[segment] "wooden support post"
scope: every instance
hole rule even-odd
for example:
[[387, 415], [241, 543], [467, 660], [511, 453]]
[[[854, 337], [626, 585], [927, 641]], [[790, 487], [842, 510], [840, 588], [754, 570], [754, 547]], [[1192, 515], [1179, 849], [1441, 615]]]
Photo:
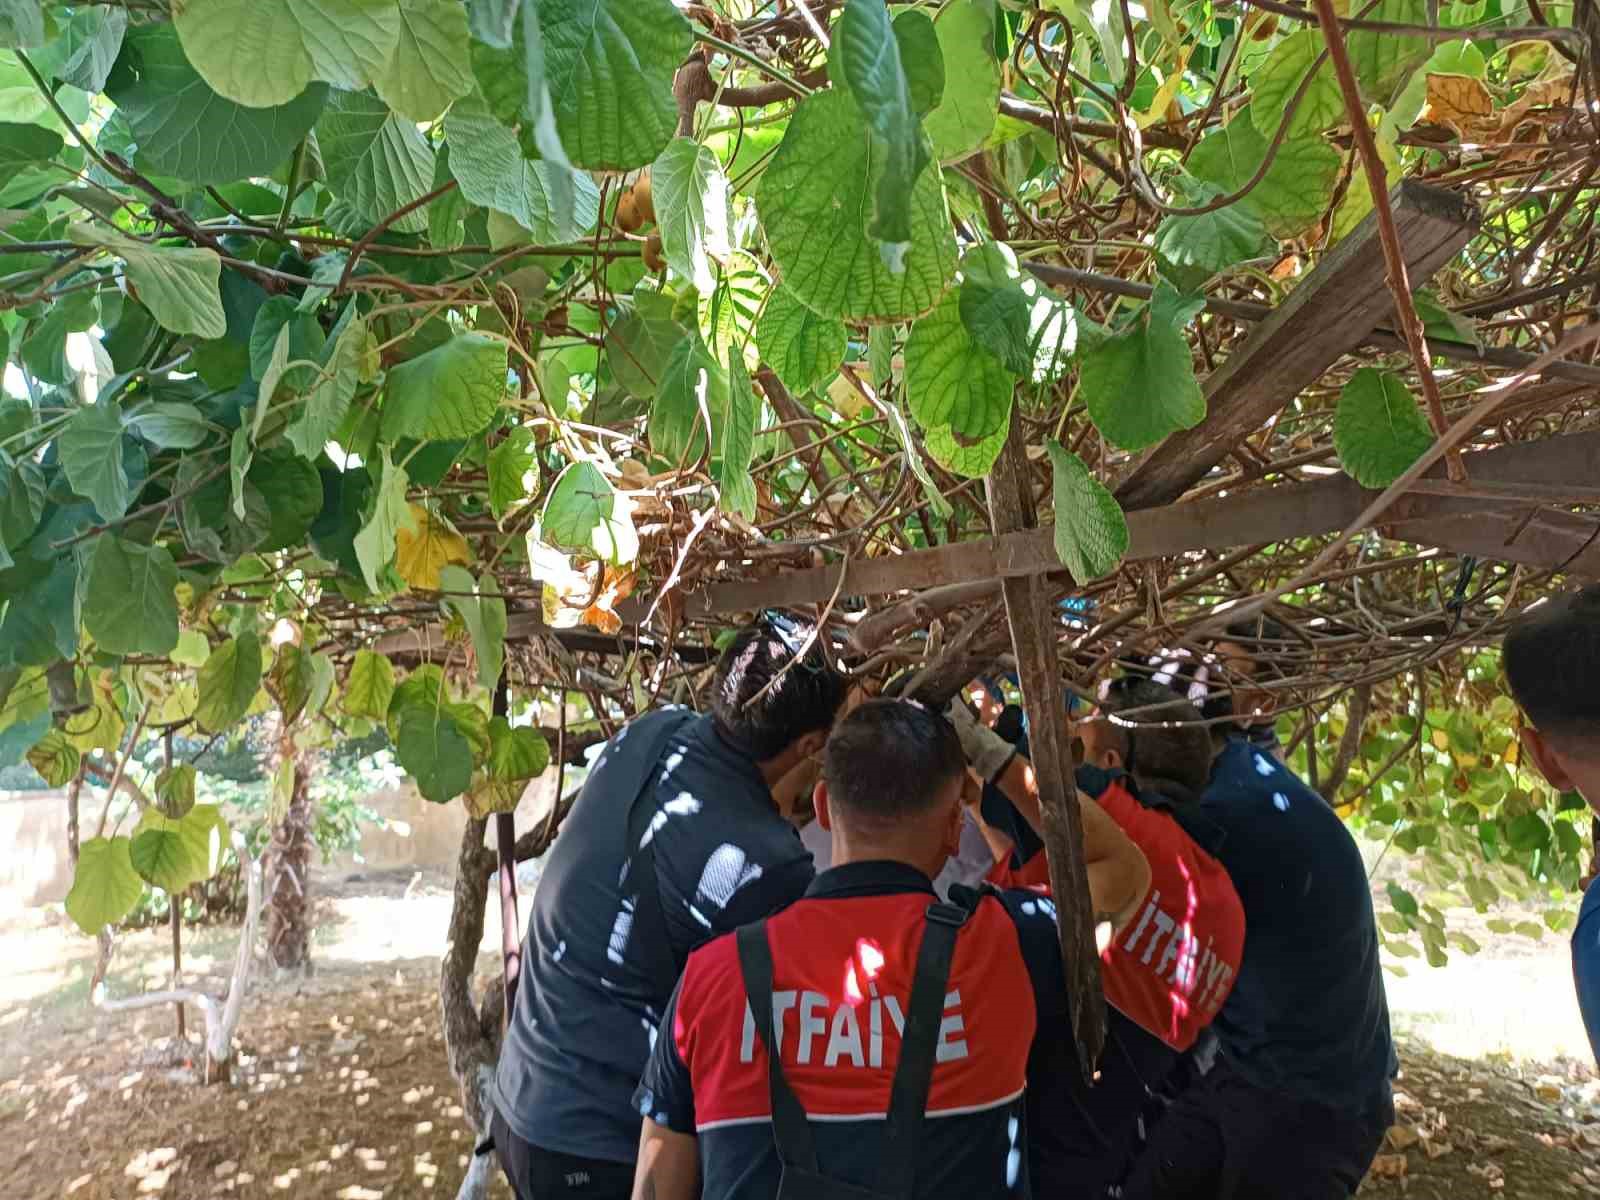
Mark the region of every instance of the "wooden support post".
[[[1086, 1082], [1091, 1082], [1106, 1034], [1106, 1015], [1084, 855], [1081, 817], [1076, 796], [1062, 673], [1057, 654], [1054, 616], [1042, 574], [1006, 578], [1002, 587], [1030, 734], [1030, 756], [1043, 818], [1042, 833], [1057, 910], [1060, 941], [1074, 1037]], [[997, 535], [1035, 527], [1037, 519], [1019, 418], [1014, 415], [1005, 447], [987, 479], [988, 503]]]
[[[520, 923], [517, 891], [515, 850], [516, 838], [514, 813], [498, 812], [493, 816], [496, 838], [498, 887], [501, 911], [504, 1003], [502, 1014], [502, 1033], [510, 1021], [520, 973]], [[493, 715], [503, 717], [509, 716], [509, 684], [503, 670], [501, 679], [497, 682], [492, 701]]]
[[[1369, 214], [1251, 333], [1203, 385], [1208, 412], [1195, 428], [1176, 432], [1144, 456], [1114, 491], [1126, 510], [1170, 504], [1207, 475], [1235, 446], [1321, 377], [1340, 357], [1353, 351], [1394, 314], [1394, 300], [1385, 283], [1385, 266], [1376, 214]], [[1390, 194], [1391, 206], [1409, 277], [1420, 284], [1453, 258], [1477, 230], [1478, 211], [1459, 194], [1405, 180]]]

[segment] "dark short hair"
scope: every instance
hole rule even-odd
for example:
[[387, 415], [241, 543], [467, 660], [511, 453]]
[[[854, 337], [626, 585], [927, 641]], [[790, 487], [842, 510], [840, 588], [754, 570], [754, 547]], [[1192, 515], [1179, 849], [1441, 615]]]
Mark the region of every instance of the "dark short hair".
[[1262, 657], [1275, 648], [1270, 644], [1291, 641], [1291, 636], [1286, 627], [1279, 622], [1263, 614], [1230, 623], [1219, 640], [1231, 641], [1248, 650], [1255, 667], [1254, 679], [1258, 681], [1281, 679], [1286, 675], [1276, 657]]
[[1504, 640], [1502, 659], [1506, 678], [1515, 700], [1536, 728], [1558, 739], [1600, 748], [1600, 585], [1594, 585], [1550, 600], [1518, 618]]
[[712, 715], [722, 735], [759, 761], [774, 758], [804, 734], [830, 729], [847, 694], [847, 680], [830, 666], [814, 636], [811, 623], [783, 614], [770, 614], [739, 630], [718, 661], [712, 699]]
[[967, 763], [957, 732], [941, 714], [906, 700], [878, 699], [863, 703], [835, 726], [824, 749], [822, 774], [831, 801], [852, 817], [874, 824], [885, 824], [928, 812], [944, 789], [965, 771]]
[[1200, 711], [1173, 689], [1146, 679], [1125, 676], [1113, 681], [1098, 706], [1108, 716], [1129, 712], [1133, 715], [1108, 724], [1122, 740], [1124, 762], [1137, 781], [1150, 783], [1162, 791], [1165, 784], [1173, 799], [1184, 801], [1197, 798], [1209, 781], [1214, 743]]

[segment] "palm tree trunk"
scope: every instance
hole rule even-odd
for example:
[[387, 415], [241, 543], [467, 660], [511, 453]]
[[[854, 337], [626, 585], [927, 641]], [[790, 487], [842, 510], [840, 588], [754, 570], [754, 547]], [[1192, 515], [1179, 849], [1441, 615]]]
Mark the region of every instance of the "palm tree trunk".
[[279, 770], [287, 765], [293, 772], [293, 783], [287, 806], [274, 825], [266, 853], [267, 927], [267, 950], [272, 963], [281, 970], [310, 971], [311, 904], [310, 871], [313, 847], [313, 809], [310, 785], [310, 755], [297, 749], [287, 729], [279, 738]]

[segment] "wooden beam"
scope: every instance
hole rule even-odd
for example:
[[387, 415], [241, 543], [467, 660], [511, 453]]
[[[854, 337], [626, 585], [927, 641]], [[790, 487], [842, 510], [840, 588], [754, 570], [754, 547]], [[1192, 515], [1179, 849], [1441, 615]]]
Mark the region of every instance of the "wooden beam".
[[[512, 612], [508, 616], [506, 642], [526, 641], [538, 637], [549, 638], [574, 653], [626, 654], [641, 649], [661, 654], [665, 649], [658, 643], [642, 641], [630, 635], [612, 636], [587, 628], [553, 628], [544, 623], [542, 613]], [[373, 649], [387, 656], [424, 661], [447, 654], [452, 645], [445, 639], [443, 622], [433, 622], [423, 626], [401, 629], [384, 635], [374, 643]], [[691, 644], [673, 646], [673, 655], [687, 664], [714, 662], [719, 653], [716, 649]]]
[[[1054, 612], [1041, 574], [1005, 578], [1002, 587], [1030, 737], [1029, 753], [1041, 810], [1041, 830], [1055, 905], [1072, 1028], [1086, 1085], [1092, 1083], [1105, 1038], [1107, 1021], [1083, 845], [1082, 818], [1077, 800], [1067, 711], [1056, 643]], [[999, 534], [1032, 529], [1037, 520], [1020, 418], [1013, 412], [1007, 441], [986, 482], [992, 524]]]
[[[1029, 261], [1022, 264], [1033, 275], [1053, 287], [1072, 288], [1148, 300], [1154, 293], [1153, 286], [1085, 270]], [[1440, 339], [1430, 342], [1430, 353], [1443, 360], [1521, 370], [1535, 362], [1538, 356], [1511, 348], [1491, 347], [1482, 349], [1468, 344]], [[1207, 296], [1204, 311], [1252, 323], [1266, 320], [1274, 311], [1272, 305]], [[1590, 384], [1600, 383], [1600, 366], [1560, 359], [1542, 369], [1540, 376]], [[1392, 331], [1386, 321], [1363, 338], [1360, 345], [1389, 352], [1407, 353], [1404, 339]]]
[[[1198, 426], [1172, 434], [1142, 458], [1114, 491], [1127, 510], [1171, 504], [1208, 473], [1235, 447], [1324, 374], [1341, 357], [1355, 349], [1393, 314], [1393, 299], [1385, 284], [1385, 262], [1379, 249], [1376, 216], [1370, 213], [1251, 333], [1203, 385], [1208, 412]], [[1390, 196], [1410, 278], [1419, 285], [1453, 258], [1478, 226], [1478, 211], [1459, 194], [1405, 180]]]
[[[1373, 496], [1341, 474], [1314, 481], [1129, 512], [1130, 560], [1136, 561], [1320, 535], [1346, 527]], [[848, 594], [865, 596], [1009, 577], [1059, 572], [1063, 568], [1054, 550], [1052, 527], [1046, 526], [889, 557], [852, 561]], [[1600, 461], [1600, 431], [1545, 438], [1463, 456], [1474, 484], [1592, 485], [1594, 463]], [[715, 583], [687, 598], [690, 615], [750, 611], [766, 606], [823, 603], [834, 595], [840, 571], [838, 564], [784, 573], [763, 579]], [[1427, 509], [1426, 503], [1442, 499], [1432, 495], [1403, 499], [1389, 520], [1418, 521], [1445, 511]], [[1423, 526], [1411, 525], [1405, 539], [1428, 545]], [[1502, 511], [1505, 502], [1479, 502], [1483, 511]], [[1555, 568], [1565, 556], [1556, 556], [1536, 565]]]

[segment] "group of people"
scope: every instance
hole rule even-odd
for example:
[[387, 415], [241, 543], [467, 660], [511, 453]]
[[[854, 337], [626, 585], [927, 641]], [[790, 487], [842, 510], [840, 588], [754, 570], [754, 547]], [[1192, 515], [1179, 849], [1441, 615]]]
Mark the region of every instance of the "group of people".
[[[959, 698], [943, 713], [904, 699], [864, 696], [828, 665], [807, 625], [783, 614], [765, 614], [733, 639], [718, 663], [709, 713], [670, 708], [638, 718], [605, 745], [551, 851], [534, 902], [495, 1086], [491, 1141], [519, 1198], [674, 1200], [975, 1197], [1347, 1197], [1355, 1192], [1392, 1121], [1393, 1052], [1370, 889], [1360, 854], [1337, 814], [1280, 761], [1259, 688], [1282, 631], [1261, 618], [1231, 630], [1204, 655], [1123, 673], [1103, 683], [1092, 711], [1073, 723], [1077, 802], [1109, 1021], [1099, 1063], [1079, 1062], [1042, 842], [1041, 803], [1018, 714]], [[1527, 640], [1541, 659], [1557, 642], [1587, 707], [1575, 725], [1558, 677], [1519, 669], [1516, 636], [1506, 647], [1507, 674], [1529, 720], [1528, 749], [1553, 782], [1600, 798], [1600, 715], [1582, 678], [1600, 667], [1600, 589], [1552, 607]], [[1595, 942], [1583, 1005], [1600, 1020], [1600, 920], [1586, 906], [1578, 937]]]

